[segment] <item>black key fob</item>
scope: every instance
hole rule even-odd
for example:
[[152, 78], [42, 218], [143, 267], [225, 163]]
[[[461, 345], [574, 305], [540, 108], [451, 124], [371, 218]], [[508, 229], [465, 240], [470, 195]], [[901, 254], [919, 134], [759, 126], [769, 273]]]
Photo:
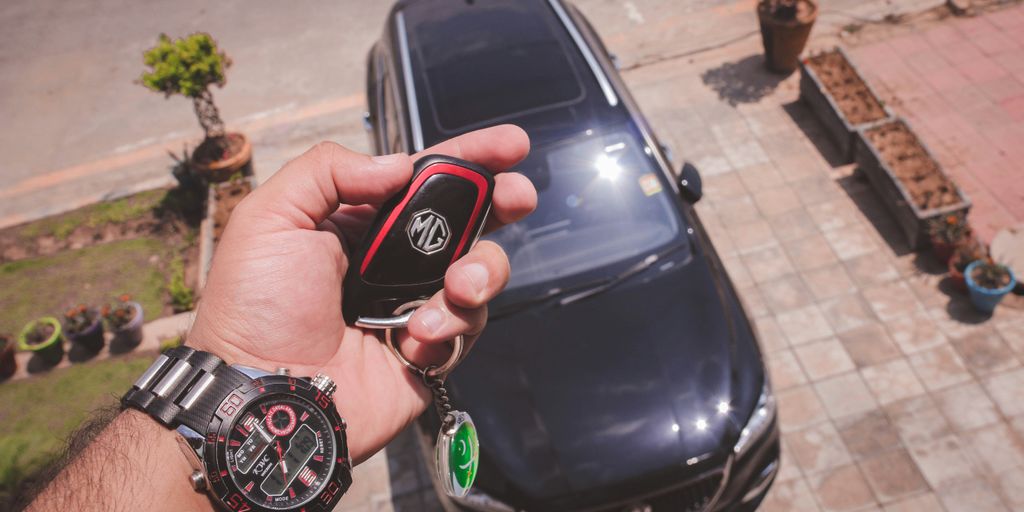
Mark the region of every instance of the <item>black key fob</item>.
[[479, 237], [490, 210], [494, 180], [488, 171], [475, 164], [444, 155], [430, 155], [415, 161], [412, 182], [382, 206], [359, 247], [352, 255], [344, 282], [342, 304], [345, 322], [352, 325], [359, 317], [388, 318], [400, 306], [410, 301], [427, 298], [442, 289], [445, 273], [449, 266], [469, 251]]

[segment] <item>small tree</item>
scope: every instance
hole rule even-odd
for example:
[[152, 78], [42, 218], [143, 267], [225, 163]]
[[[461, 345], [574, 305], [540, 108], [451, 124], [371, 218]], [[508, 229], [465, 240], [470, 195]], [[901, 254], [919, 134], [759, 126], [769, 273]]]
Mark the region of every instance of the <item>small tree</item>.
[[164, 93], [167, 98], [176, 93], [192, 99], [195, 113], [204, 131], [205, 141], [213, 142], [222, 149], [226, 147], [224, 123], [214, 102], [210, 88], [211, 84], [222, 88], [226, 81], [225, 70], [230, 66], [231, 60], [224, 52], [219, 50], [216, 41], [207, 33], [195, 33], [183, 38], [172, 41], [165, 33], [159, 36], [158, 44], [144, 53], [144, 62], [150, 70], [143, 73], [140, 81], [146, 87], [152, 90]]

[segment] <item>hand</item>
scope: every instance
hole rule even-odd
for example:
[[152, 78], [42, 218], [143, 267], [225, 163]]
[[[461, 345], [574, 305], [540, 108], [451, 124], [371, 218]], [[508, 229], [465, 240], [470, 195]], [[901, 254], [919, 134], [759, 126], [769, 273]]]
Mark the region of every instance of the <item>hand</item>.
[[[341, 285], [349, 263], [346, 250], [360, 241], [379, 205], [410, 181], [413, 161], [426, 154], [444, 154], [475, 162], [496, 173], [492, 213], [485, 229], [491, 230], [524, 217], [534, 209], [537, 195], [531, 183], [519, 173], [502, 172], [519, 162], [529, 152], [529, 141], [522, 129], [507, 125], [474, 132], [449, 140], [412, 157], [404, 154], [370, 157], [331, 143], [321, 143], [289, 163], [236, 207], [219, 243], [188, 341], [189, 346], [216, 354], [226, 361], [272, 371], [278, 367], [289, 367], [294, 375], [310, 376], [322, 371], [338, 384], [335, 403], [348, 424], [349, 455], [357, 464], [380, 449], [423, 411], [432, 398], [427, 388], [388, 351], [374, 332], [345, 325], [341, 313]], [[486, 303], [502, 290], [509, 277], [509, 262], [499, 245], [482, 241], [446, 273], [444, 287], [414, 314], [400, 344], [403, 354], [420, 367], [444, 362], [451, 351], [446, 342], [459, 333], [466, 335], [467, 349], [483, 329], [487, 318]]]

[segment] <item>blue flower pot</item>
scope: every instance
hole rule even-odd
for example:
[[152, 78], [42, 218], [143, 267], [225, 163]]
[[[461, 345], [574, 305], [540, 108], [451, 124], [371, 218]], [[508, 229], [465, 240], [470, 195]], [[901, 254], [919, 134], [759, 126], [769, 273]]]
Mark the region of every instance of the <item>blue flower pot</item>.
[[990, 289], [979, 286], [972, 278], [973, 270], [978, 266], [985, 262], [982, 260], [976, 260], [967, 266], [964, 272], [965, 279], [969, 292], [970, 299], [977, 310], [986, 313], [992, 313], [1000, 301], [1013, 289], [1016, 284], [1015, 276], [1009, 267], [1005, 267], [1010, 277], [1010, 282], [1006, 285], [997, 289]]

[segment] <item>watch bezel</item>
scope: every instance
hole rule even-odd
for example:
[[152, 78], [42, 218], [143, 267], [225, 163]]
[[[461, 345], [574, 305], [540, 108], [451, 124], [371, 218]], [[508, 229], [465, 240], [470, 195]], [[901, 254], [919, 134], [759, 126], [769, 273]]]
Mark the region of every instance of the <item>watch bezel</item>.
[[320, 408], [332, 428], [337, 456], [333, 468], [325, 486], [313, 499], [300, 506], [283, 510], [331, 511], [351, 484], [351, 463], [348, 450], [345, 424], [330, 397], [314, 387], [307, 379], [285, 376], [272, 375], [251, 380], [228, 393], [218, 405], [204, 437], [203, 457], [209, 494], [228, 509], [238, 512], [281, 512], [282, 509], [271, 509], [249, 499], [227, 473], [227, 441], [238, 415], [257, 399], [272, 394], [284, 394], [297, 396]]

